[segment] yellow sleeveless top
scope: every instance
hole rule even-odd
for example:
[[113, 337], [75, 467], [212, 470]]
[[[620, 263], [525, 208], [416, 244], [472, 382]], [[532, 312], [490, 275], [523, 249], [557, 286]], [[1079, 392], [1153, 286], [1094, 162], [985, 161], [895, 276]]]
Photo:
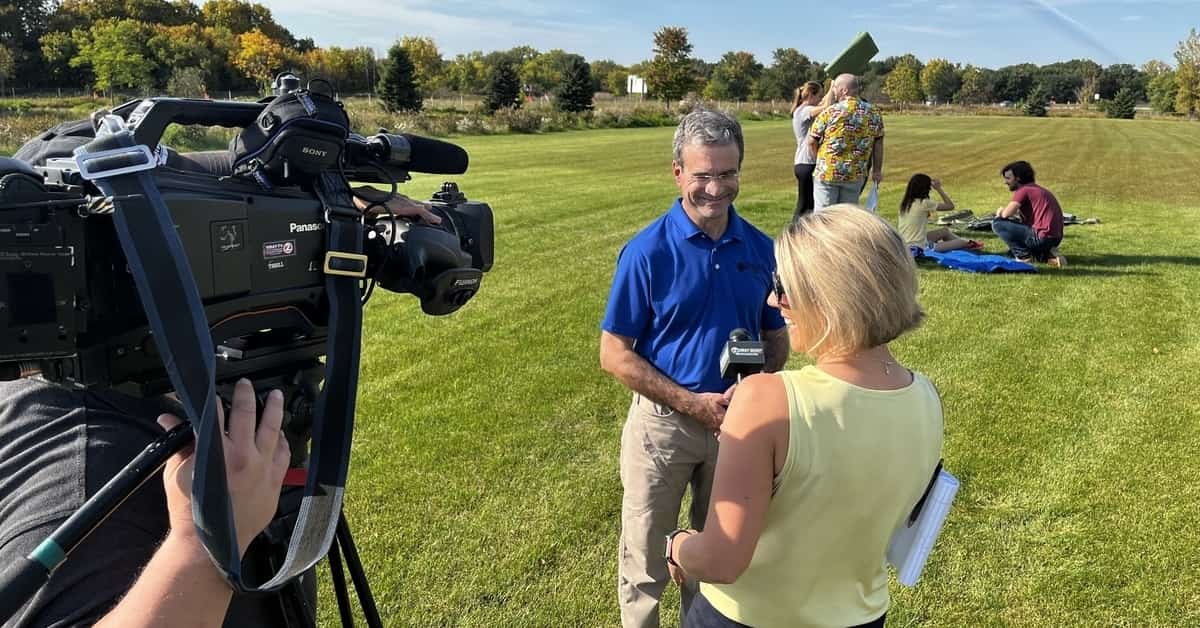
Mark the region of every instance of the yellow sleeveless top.
[[926, 376], [913, 372], [913, 382], [905, 388], [887, 391], [867, 389], [842, 381], [810, 365], [800, 370], [781, 372], [789, 400], [790, 434], [786, 461], [773, 483], [773, 493], [762, 534], [748, 569], [732, 585], [701, 584], [701, 593], [726, 617], [756, 628], [846, 627], [869, 622], [886, 613], [889, 601], [885, 552], [892, 533], [920, 498], [939, 459], [943, 436], [943, 415], [938, 393]]

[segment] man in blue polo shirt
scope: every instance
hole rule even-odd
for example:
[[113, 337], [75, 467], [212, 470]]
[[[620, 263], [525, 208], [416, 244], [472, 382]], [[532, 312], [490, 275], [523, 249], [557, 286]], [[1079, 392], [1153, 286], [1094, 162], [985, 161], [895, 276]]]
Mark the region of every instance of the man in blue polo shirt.
[[[787, 357], [787, 335], [780, 313], [766, 304], [775, 264], [771, 239], [737, 214], [731, 205], [739, 190], [739, 172], [745, 144], [737, 121], [716, 111], [694, 111], [683, 118], [675, 132], [673, 171], [681, 196], [668, 211], [634, 237], [619, 255], [601, 335], [600, 365], [634, 393], [622, 436], [620, 471], [624, 489], [619, 564], [619, 598], [624, 628], [659, 626], [659, 599], [670, 578], [662, 553], [666, 534], [676, 528], [682, 499], [689, 484], [692, 489], [691, 526], [703, 528], [717, 455], [717, 435], [732, 393], [732, 381], [721, 379], [718, 356], [732, 329], [743, 328], [764, 341], [767, 371], [782, 369]], [[695, 583], [687, 583], [682, 592], [684, 616], [695, 593]]]

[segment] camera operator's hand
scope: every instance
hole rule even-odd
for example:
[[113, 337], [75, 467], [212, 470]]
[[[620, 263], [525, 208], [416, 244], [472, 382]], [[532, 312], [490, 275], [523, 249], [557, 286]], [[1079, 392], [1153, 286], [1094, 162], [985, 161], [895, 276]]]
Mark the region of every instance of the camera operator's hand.
[[[192, 518], [191, 492], [194, 463], [193, 447], [173, 454], [162, 472], [171, 528], [167, 536], [125, 596], [95, 625], [104, 628], [217, 628], [223, 624], [233, 593], [209, 558], [195, 530]], [[254, 390], [250, 382], [244, 379], [236, 384], [228, 425], [218, 403], [218, 418], [226, 466], [225, 470], [238, 533], [239, 554], [244, 554], [251, 540], [266, 527], [276, 511], [283, 478], [289, 462], [289, 447], [282, 433], [283, 399], [280, 391], [273, 391], [267, 396], [260, 426], [255, 428], [256, 410]], [[165, 413], [157, 420], [168, 430], [181, 423], [179, 418]]]
[[441, 224], [441, 218], [430, 210], [430, 206], [426, 203], [419, 202], [398, 193], [384, 203], [387, 192], [368, 186], [362, 186], [354, 189], [354, 203], [359, 210], [369, 210], [370, 215], [387, 215], [387, 211], [381, 207], [372, 205], [372, 203], [383, 203], [397, 216], [415, 218], [430, 224]]
[[705, 428], [715, 432], [719, 431], [723, 421], [728, 402], [723, 393], [697, 393], [692, 395], [692, 401], [684, 412], [699, 421]]
[[[253, 385], [243, 378], [236, 385], [228, 424], [218, 402], [218, 419], [222, 437], [228, 487], [234, 510], [240, 554], [244, 554], [252, 539], [266, 527], [276, 512], [283, 478], [291, 456], [288, 444], [281, 430], [283, 411], [283, 396], [278, 390], [272, 391], [267, 397], [260, 426], [255, 430], [256, 408]], [[172, 535], [195, 535], [192, 513], [191, 492], [194, 458], [191, 447], [175, 454], [167, 463], [163, 473]], [[159, 417], [159, 423], [167, 430], [182, 422], [177, 417], [167, 414]]]

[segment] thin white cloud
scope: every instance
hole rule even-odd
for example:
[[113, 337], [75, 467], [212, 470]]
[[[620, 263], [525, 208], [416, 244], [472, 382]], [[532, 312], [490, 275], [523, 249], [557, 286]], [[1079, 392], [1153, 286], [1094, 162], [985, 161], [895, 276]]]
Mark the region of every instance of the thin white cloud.
[[1134, 22], [1141, 21], [1144, 17], [1140, 15], [1127, 15], [1120, 18], [1122, 22]]
[[1025, 0], [1025, 4], [1029, 5], [1035, 14], [1040, 14], [1046, 18], [1045, 22], [1050, 26], [1059, 28], [1078, 41], [1105, 55], [1110, 61], [1120, 62], [1121, 57], [1110, 49], [1098, 36], [1082, 24], [1051, 4], [1049, 0]]

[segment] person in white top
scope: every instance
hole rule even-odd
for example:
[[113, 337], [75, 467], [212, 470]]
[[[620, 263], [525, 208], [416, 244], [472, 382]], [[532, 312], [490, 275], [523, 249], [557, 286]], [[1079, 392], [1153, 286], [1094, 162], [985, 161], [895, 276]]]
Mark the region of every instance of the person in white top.
[[[928, 230], [927, 225], [929, 219], [936, 211], [949, 211], [955, 209], [955, 204], [944, 190], [940, 181], [925, 174], [913, 174], [909, 181], [899, 209], [898, 232], [908, 245], [934, 249], [939, 252], [961, 249], [979, 250], [983, 247], [982, 242], [960, 238], [949, 229], [944, 227]], [[931, 189], [937, 192], [941, 198], [940, 202], [930, 199]]]
[[809, 131], [816, 116], [822, 111], [832, 104], [832, 99], [822, 101], [823, 89], [821, 83], [809, 81], [795, 89], [792, 111], [792, 122], [797, 145], [794, 161], [794, 171], [798, 184], [798, 197], [795, 209], [794, 217], [810, 212], [814, 208], [813, 189], [813, 172], [815, 168], [816, 156], [806, 141]]

